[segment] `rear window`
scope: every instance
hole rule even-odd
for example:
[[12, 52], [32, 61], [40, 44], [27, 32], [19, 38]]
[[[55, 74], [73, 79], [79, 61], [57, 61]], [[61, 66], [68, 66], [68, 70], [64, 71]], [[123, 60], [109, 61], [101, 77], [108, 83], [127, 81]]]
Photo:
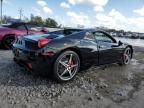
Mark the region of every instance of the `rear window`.
[[45, 38], [52, 39], [57, 38], [59, 36], [57, 35], [51, 34], [49, 35]]
[[74, 30], [70, 29], [72, 30], [64, 30], [63, 34], [65, 35], [69, 35], [77, 33], [83, 30], [76, 30], [72, 29]]
[[64, 29], [66, 30], [62, 30], [51, 32], [49, 33], [51, 34], [64, 35], [65, 36], [77, 33], [83, 30], [75, 29]]

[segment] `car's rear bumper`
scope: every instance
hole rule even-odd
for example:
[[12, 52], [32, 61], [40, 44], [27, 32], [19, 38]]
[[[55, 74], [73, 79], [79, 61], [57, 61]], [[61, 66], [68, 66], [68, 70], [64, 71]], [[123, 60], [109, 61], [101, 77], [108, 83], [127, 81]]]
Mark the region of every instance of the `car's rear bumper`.
[[[14, 60], [16, 63], [28, 70], [35, 74], [47, 75], [52, 72], [52, 59], [50, 57], [38, 56], [31, 55], [30, 52], [27, 52], [26, 54], [26, 52], [16, 48], [13, 48]], [[19, 53], [15, 51], [17, 50], [21, 51]]]

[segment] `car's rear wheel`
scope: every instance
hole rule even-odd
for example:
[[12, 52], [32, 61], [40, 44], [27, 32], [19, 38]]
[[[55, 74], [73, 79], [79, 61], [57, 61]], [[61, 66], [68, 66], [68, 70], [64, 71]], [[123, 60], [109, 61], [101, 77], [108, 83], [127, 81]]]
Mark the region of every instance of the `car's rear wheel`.
[[14, 44], [15, 37], [12, 35], [8, 35], [10, 36], [7, 36], [3, 39], [2, 44], [5, 49], [11, 49], [12, 47], [13, 42]]
[[62, 53], [57, 57], [57, 58], [54, 64], [54, 78], [59, 82], [65, 82], [73, 79], [78, 71], [79, 71], [80, 65], [80, 60], [78, 54], [72, 51], [66, 51]]
[[121, 62], [118, 64], [122, 65], [126, 65], [130, 63], [132, 56], [132, 51], [130, 47], [127, 47], [124, 51]]

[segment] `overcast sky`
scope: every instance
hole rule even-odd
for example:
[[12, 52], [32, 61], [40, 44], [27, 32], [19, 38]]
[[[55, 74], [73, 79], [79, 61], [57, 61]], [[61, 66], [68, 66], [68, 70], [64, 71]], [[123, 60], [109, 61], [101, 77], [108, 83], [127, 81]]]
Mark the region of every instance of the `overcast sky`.
[[19, 13], [18, 11], [21, 7], [23, 10], [23, 15], [30, 18], [30, 14], [38, 15], [44, 18], [50, 17], [53, 18], [63, 25], [68, 26], [74, 27], [78, 24], [83, 25], [86, 27], [104, 26], [110, 28], [121, 29], [140, 32], [144, 32], [144, 0], [4, 0], [3, 11], [4, 14], [10, 16], [17, 18], [19, 17]]

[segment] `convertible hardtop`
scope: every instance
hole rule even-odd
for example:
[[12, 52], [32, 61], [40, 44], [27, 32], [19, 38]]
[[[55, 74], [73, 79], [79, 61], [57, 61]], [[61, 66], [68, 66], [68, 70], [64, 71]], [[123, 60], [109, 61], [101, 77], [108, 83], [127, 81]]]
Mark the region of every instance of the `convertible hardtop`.
[[84, 29], [75, 29], [71, 28], [73, 29], [66, 29], [58, 30], [51, 32], [47, 33], [50, 34], [64, 35], [65, 36], [73, 34], [78, 33], [82, 31], [84, 31]]

